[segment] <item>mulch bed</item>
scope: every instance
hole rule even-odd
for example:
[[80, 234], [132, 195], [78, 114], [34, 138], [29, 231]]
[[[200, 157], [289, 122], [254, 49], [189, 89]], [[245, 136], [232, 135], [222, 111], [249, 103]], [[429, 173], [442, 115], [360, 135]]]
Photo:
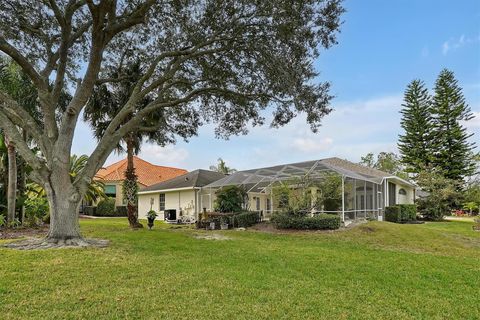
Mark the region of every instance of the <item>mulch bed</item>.
[[0, 229], [0, 239], [4, 240], [21, 238], [30, 237], [43, 237], [47, 234], [49, 226], [47, 225], [42, 225], [44, 226], [33, 228], [28, 228], [6, 229]]

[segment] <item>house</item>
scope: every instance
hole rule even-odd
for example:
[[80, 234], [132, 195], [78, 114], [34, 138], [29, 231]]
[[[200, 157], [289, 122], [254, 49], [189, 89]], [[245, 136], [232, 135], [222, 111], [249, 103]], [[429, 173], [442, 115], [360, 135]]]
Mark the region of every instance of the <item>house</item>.
[[138, 208], [139, 218], [146, 218], [146, 213], [152, 209], [159, 213], [158, 219], [164, 220], [176, 221], [184, 217], [189, 217], [192, 221], [198, 218], [198, 213], [202, 212], [203, 208], [200, 203], [200, 190], [207, 185], [226, 176], [221, 173], [200, 169], [176, 177], [167, 181], [162, 182], [146, 187], [139, 191], [138, 196]]
[[[333, 174], [341, 178], [341, 203], [337, 209], [328, 211], [321, 208], [318, 212], [323, 212], [339, 214], [344, 222], [367, 217], [383, 219], [385, 207], [397, 204], [407, 204], [414, 203], [416, 186], [408, 181], [391, 174], [338, 158], [323, 159], [241, 171], [226, 176], [206, 170], [197, 170], [187, 174], [144, 189], [139, 192], [139, 217], [144, 218], [150, 208], [161, 213], [159, 219], [170, 218], [175, 221], [180, 216], [191, 216], [193, 221], [198, 218], [198, 213], [205, 211], [213, 211], [215, 199], [215, 192], [223, 187], [233, 185], [240, 186], [247, 191], [248, 197], [247, 209], [260, 212], [264, 218], [269, 218], [272, 213], [279, 210], [279, 201], [274, 198], [273, 191], [275, 187], [293, 179], [307, 176], [320, 181], [325, 177], [325, 173]], [[199, 176], [203, 176], [203, 179], [194, 180]]]
[[[140, 189], [168, 180], [187, 173], [187, 170], [171, 167], [155, 165], [136, 156], [133, 156], [133, 161], [138, 183]], [[110, 197], [115, 198], [115, 205], [120, 206], [125, 205], [123, 198], [122, 185], [125, 178], [125, 171], [127, 167], [127, 159], [123, 159], [106, 167], [99, 170], [94, 179], [102, 180], [105, 184], [105, 193]]]
[[341, 177], [341, 203], [337, 209], [328, 211], [321, 208], [320, 212], [338, 214], [342, 217], [342, 221], [352, 220], [369, 217], [383, 219], [385, 207], [397, 204], [413, 204], [415, 199], [415, 185], [408, 181], [388, 173], [335, 157], [325, 159], [273, 166], [269, 167], [240, 171], [216, 181], [202, 188], [200, 200], [202, 206], [208, 211], [212, 210], [215, 199], [215, 191], [225, 186], [234, 185], [243, 187], [248, 193], [247, 209], [258, 211], [266, 218], [279, 209], [278, 201], [274, 201], [273, 188], [292, 179], [308, 176], [313, 179], [322, 180], [327, 172]]

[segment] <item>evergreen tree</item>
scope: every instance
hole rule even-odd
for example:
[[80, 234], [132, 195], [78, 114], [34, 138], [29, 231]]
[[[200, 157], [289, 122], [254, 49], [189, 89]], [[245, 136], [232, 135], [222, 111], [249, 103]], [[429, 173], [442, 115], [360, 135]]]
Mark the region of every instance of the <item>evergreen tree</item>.
[[463, 121], [467, 121], [473, 118], [470, 107], [466, 103], [461, 89], [458, 84], [453, 72], [445, 69], [441, 72], [436, 82], [432, 108], [434, 116], [433, 122], [434, 146], [434, 166], [440, 169], [445, 177], [449, 179], [457, 182], [459, 186], [463, 184], [465, 177], [472, 176], [476, 171], [473, 150], [476, 145], [468, 140], [474, 134], [469, 134], [466, 129], [462, 124]]
[[423, 81], [417, 80], [413, 80], [407, 87], [404, 97], [401, 114], [402, 114], [401, 126], [405, 132], [400, 136], [398, 145], [401, 156], [401, 162], [405, 165], [407, 173], [412, 173], [415, 177], [424, 169], [430, 167], [432, 160], [432, 154], [431, 145], [433, 125], [431, 111], [431, 99]]

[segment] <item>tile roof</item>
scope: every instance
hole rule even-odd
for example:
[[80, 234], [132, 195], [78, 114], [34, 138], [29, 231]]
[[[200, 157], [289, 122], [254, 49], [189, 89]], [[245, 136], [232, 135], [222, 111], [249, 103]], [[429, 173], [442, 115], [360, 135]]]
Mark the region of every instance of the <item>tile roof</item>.
[[[134, 155], [133, 159], [135, 170], [138, 178], [138, 182], [144, 186], [148, 186], [171, 179], [183, 174], [187, 173], [187, 170], [172, 167], [160, 166], [152, 164]], [[127, 167], [127, 159], [124, 159], [99, 170], [94, 178], [105, 181], [121, 181], [125, 179], [125, 171]]]
[[221, 173], [202, 169], [199, 169], [174, 178], [142, 189], [140, 193], [147, 191], [158, 191], [162, 190], [183, 188], [194, 187], [201, 187], [225, 177], [225, 175]]

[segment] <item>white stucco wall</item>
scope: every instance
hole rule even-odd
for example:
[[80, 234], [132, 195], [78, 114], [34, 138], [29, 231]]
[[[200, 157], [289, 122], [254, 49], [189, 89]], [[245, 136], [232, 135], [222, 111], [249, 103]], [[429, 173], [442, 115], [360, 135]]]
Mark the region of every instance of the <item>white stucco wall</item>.
[[[398, 184], [396, 184], [397, 204], [413, 204], [414, 202], [414, 190], [412, 187], [404, 185]], [[398, 192], [400, 192], [400, 189], [404, 189], [406, 191], [406, 195], [402, 195]]]
[[146, 215], [151, 207], [151, 199], [153, 199], [152, 209], [159, 213], [158, 220], [164, 220], [164, 212], [160, 210], [160, 205], [159, 201], [160, 193], [165, 193], [165, 210], [173, 209], [177, 211], [177, 219], [180, 215], [181, 211], [183, 215], [196, 216], [198, 205], [195, 204], [195, 190], [191, 189], [190, 190], [186, 190], [162, 192], [143, 194], [139, 194], [138, 201], [138, 210], [140, 219], [146, 219]]
[[[394, 184], [395, 184], [396, 202], [396, 204], [414, 204], [415, 202], [415, 189], [411, 186], [395, 181], [389, 181]], [[388, 188], [387, 188], [385, 196], [385, 203], [387, 207], [389, 204], [389, 197]], [[400, 189], [404, 189], [406, 191], [406, 195], [400, 195], [399, 193]]]
[[266, 202], [267, 196], [266, 194], [258, 193], [248, 193], [249, 199], [249, 209], [253, 211], [257, 211], [256, 202], [256, 198], [259, 198], [260, 200], [260, 208], [259, 210], [266, 212]]

